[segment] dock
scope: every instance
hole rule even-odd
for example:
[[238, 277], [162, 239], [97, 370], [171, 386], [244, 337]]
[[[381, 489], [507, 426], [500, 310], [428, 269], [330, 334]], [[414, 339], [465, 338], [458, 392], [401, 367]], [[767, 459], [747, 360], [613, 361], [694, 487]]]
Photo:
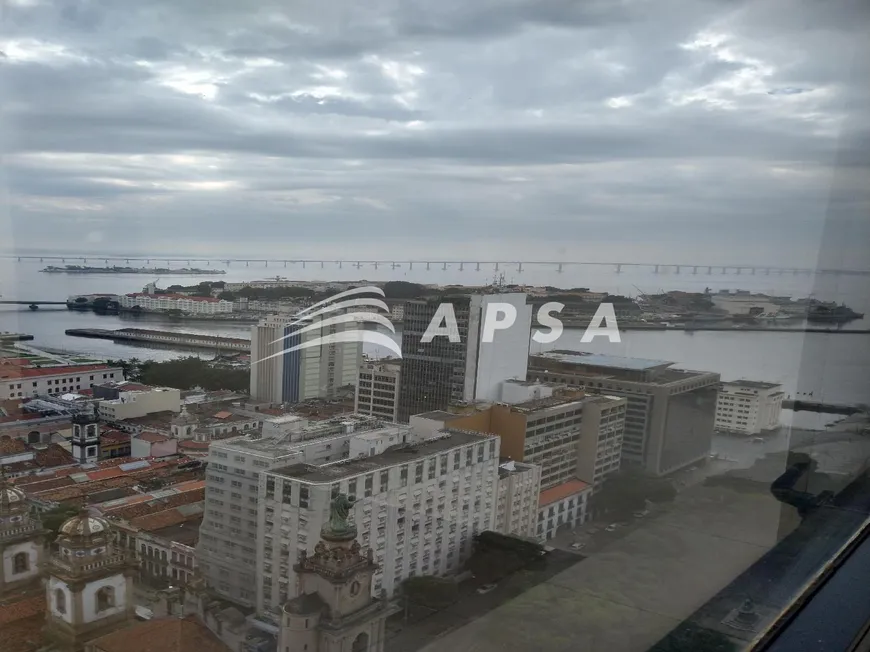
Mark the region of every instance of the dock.
[[66, 329], [65, 334], [70, 336], [110, 340], [122, 342], [127, 341], [152, 343], [183, 348], [199, 348], [223, 351], [229, 351], [250, 352], [251, 344], [250, 340], [188, 333], [131, 328], [114, 330], [98, 329]]
[[34, 339], [34, 336], [30, 334], [18, 333], [0, 333], [0, 344], [4, 344], [13, 342], [24, 341], [30, 341]]

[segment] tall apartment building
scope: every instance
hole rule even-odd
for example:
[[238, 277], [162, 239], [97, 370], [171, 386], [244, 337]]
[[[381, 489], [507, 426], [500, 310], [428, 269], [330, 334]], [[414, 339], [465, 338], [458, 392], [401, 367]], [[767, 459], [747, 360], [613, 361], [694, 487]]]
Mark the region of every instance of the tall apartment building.
[[398, 403], [399, 397], [401, 360], [389, 360], [364, 364], [360, 368], [355, 390], [354, 412], [380, 417], [390, 422], [396, 422], [398, 418]]
[[495, 530], [500, 533], [526, 537], [535, 536], [540, 492], [541, 470], [537, 465], [507, 460], [503, 458], [499, 466], [498, 477]]
[[715, 428], [722, 431], [751, 435], [779, 427], [784, 394], [780, 384], [745, 380], [722, 382], [719, 391], [715, 419]]
[[412, 416], [411, 424], [416, 426], [425, 419], [452, 427], [497, 434], [501, 439], [502, 455], [516, 461], [541, 466], [541, 489], [547, 489], [578, 478], [591, 485], [598, 484], [609, 474], [619, 470], [626, 405], [625, 399], [605, 396], [587, 396], [583, 391], [561, 388], [557, 385], [523, 381], [506, 381], [504, 396], [523, 401], [512, 404], [502, 403], [468, 407], [455, 413], [435, 412]]
[[260, 538], [257, 559], [258, 612], [274, 611], [297, 592], [297, 578], [293, 567], [301, 551], [313, 553], [323, 522], [329, 518], [329, 502], [339, 493], [357, 498], [352, 514], [359, 531], [359, 544], [372, 550], [377, 569], [372, 588], [373, 595], [392, 595], [404, 579], [418, 575], [439, 575], [456, 572], [471, 553], [474, 534], [495, 527], [499, 453], [499, 439], [495, 436], [451, 429], [436, 436], [411, 445], [393, 447], [373, 456], [326, 465], [297, 464], [268, 471], [261, 486]]
[[[498, 399], [501, 381], [512, 378], [525, 379], [528, 361], [532, 311], [524, 293], [449, 296], [439, 299], [407, 301], [403, 316], [401, 382], [399, 405], [399, 422], [407, 422], [411, 415], [447, 408], [451, 402]], [[443, 303], [452, 303], [458, 329], [459, 342], [451, 342], [447, 336], [440, 335], [425, 343], [421, 339]], [[516, 320], [511, 327], [494, 331], [493, 342], [482, 342], [484, 321], [489, 306], [494, 303], [510, 303], [516, 310]]]
[[530, 357], [529, 379], [565, 383], [583, 388], [587, 391], [623, 397], [627, 400], [621, 457], [623, 463], [636, 465], [655, 475], [665, 475], [705, 459], [710, 450], [720, 378], [717, 373], [672, 369], [672, 362], [583, 353], [574, 351], [551, 351]]
[[[347, 415], [321, 422], [299, 421], [297, 427], [279, 436], [265, 437], [256, 433], [212, 442], [209, 448], [206, 482], [205, 510], [197, 549], [199, 566], [209, 586], [220, 595], [251, 607], [256, 603], [256, 567], [258, 524], [258, 498], [261, 473], [271, 469], [295, 463], [324, 463], [348, 458], [351, 450], [350, 439], [357, 434], [381, 428], [382, 423], [373, 418]], [[402, 441], [398, 428], [393, 427], [396, 444]]]
[[[355, 384], [362, 359], [362, 342], [329, 343], [293, 351], [288, 351], [298, 345], [313, 341], [323, 336], [356, 329], [358, 325], [354, 322], [329, 326], [291, 335], [303, 327], [319, 322], [319, 317], [289, 327], [288, 315], [273, 315], [265, 318], [252, 328], [250, 390], [251, 398], [256, 401], [275, 403], [295, 403], [313, 398], [334, 396], [337, 388]], [[275, 357], [268, 357], [283, 352]]]

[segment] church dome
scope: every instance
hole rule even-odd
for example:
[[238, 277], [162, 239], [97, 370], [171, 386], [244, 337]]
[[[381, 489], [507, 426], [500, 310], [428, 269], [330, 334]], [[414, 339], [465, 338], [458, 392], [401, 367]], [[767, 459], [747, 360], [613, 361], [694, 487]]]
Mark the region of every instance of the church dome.
[[108, 521], [102, 518], [91, 515], [87, 510], [83, 510], [80, 514], [69, 519], [62, 524], [59, 531], [59, 535], [71, 538], [89, 538], [93, 536], [104, 536], [109, 533], [111, 527]]
[[0, 481], [0, 514], [5, 514], [14, 511], [18, 511], [26, 507], [26, 503], [25, 494], [20, 490], [9, 484], [4, 481]]

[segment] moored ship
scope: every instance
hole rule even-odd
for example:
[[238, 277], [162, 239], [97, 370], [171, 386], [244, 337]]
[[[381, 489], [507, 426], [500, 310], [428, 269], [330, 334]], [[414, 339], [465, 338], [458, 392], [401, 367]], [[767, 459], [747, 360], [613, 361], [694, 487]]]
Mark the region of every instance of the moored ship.
[[226, 270], [214, 269], [184, 268], [173, 269], [169, 268], [138, 268], [125, 266], [97, 267], [73, 265], [59, 266], [48, 266], [40, 271], [46, 273], [89, 274], [138, 274], [161, 275], [203, 275], [226, 274]]

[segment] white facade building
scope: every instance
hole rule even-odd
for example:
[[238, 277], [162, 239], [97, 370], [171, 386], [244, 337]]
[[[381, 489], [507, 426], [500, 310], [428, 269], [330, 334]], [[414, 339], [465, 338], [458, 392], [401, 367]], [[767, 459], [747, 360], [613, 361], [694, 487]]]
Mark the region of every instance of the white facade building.
[[500, 463], [499, 470], [495, 530], [500, 533], [525, 537], [535, 537], [540, 492], [541, 470], [539, 466], [511, 460]]
[[21, 367], [9, 365], [0, 367], [0, 399], [12, 399], [22, 397], [33, 397], [39, 395], [61, 395], [91, 388], [108, 380], [124, 380], [123, 371], [120, 367], [111, 367], [107, 365], [61, 365], [54, 367]]
[[391, 422], [396, 422], [398, 418], [398, 406], [401, 360], [385, 362], [371, 363], [361, 366], [356, 384], [355, 395], [354, 412], [381, 417]]
[[108, 421], [117, 421], [142, 417], [157, 412], [166, 411], [179, 412], [181, 408], [181, 397], [179, 388], [153, 387], [146, 390], [122, 391], [117, 399], [99, 401], [98, 410], [101, 419]]
[[584, 523], [587, 517], [588, 500], [592, 493], [592, 486], [580, 480], [572, 480], [541, 492], [539, 499], [538, 513], [537, 534], [539, 541], [543, 542], [553, 538], [562, 527], [572, 529]]
[[[255, 602], [259, 484], [264, 471], [297, 463], [320, 464], [348, 459], [351, 438], [358, 434], [382, 429], [382, 423], [376, 419], [352, 415], [345, 416], [314, 423], [283, 434], [269, 437], [253, 434], [212, 442], [209, 449], [206, 483], [205, 512], [197, 548], [198, 562], [203, 575], [211, 588], [221, 595], [239, 603], [253, 606]], [[394, 426], [383, 430], [395, 434], [412, 432], [407, 427]]]
[[459, 570], [472, 551], [473, 535], [494, 528], [499, 455], [499, 437], [452, 429], [422, 443], [392, 449], [372, 457], [325, 465], [297, 464], [267, 472], [260, 485], [260, 535], [257, 558], [257, 606], [259, 613], [276, 610], [298, 591], [294, 566], [301, 550], [311, 554], [318, 541], [320, 529], [328, 517], [330, 500], [340, 493], [357, 498], [352, 512], [363, 548], [370, 547], [378, 566], [371, 593], [378, 596], [383, 589], [391, 597], [404, 579], [418, 575], [447, 575]]
[[149, 311], [160, 311], [177, 310], [187, 313], [212, 314], [233, 312], [233, 306], [232, 302], [211, 297], [196, 297], [179, 294], [159, 294], [134, 293], [119, 296], [120, 307], [129, 309], [137, 307]]
[[716, 410], [715, 423], [716, 430], [751, 435], [779, 427], [784, 394], [780, 384], [756, 381], [738, 380], [720, 384]]
[[362, 342], [328, 343], [296, 350], [290, 350], [300, 345], [311, 342], [318, 338], [359, 328], [355, 322], [333, 325], [295, 334], [299, 330], [320, 320], [309, 320], [290, 326], [287, 315], [273, 315], [262, 320], [252, 328], [251, 353], [250, 394], [253, 400], [272, 403], [296, 403], [313, 398], [333, 396], [338, 388], [355, 384], [362, 359]]

